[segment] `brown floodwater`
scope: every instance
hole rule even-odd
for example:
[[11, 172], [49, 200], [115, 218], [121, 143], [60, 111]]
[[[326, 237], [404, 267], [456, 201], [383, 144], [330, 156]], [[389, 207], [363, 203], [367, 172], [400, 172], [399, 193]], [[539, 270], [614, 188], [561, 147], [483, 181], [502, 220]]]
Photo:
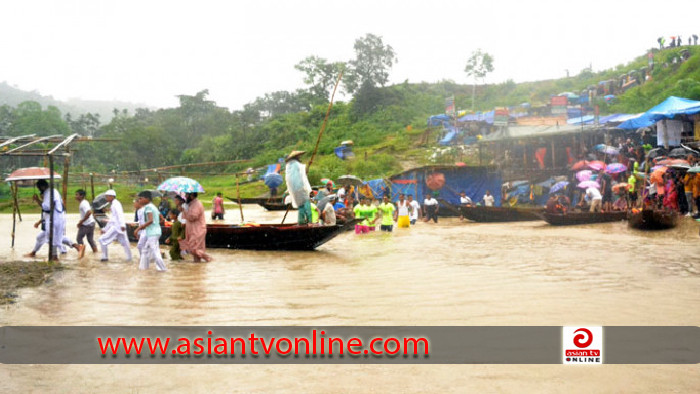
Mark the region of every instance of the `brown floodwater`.
[[[374, 233], [366, 235], [342, 234], [314, 252], [282, 252], [209, 250], [215, 261], [205, 264], [166, 261], [169, 272], [139, 271], [136, 263], [125, 263], [119, 245], [110, 248], [110, 263], [102, 263], [88, 251], [84, 260], [78, 260], [75, 252], [69, 252], [63, 262], [71, 267], [41, 287], [21, 290], [18, 303], [0, 308], [0, 325], [472, 325], [700, 325], [700, 241], [697, 222], [685, 217], [678, 229], [660, 232], [642, 232], [628, 228], [624, 222], [570, 227], [552, 227], [543, 222], [495, 224], [462, 223], [455, 219], [442, 219], [438, 225], [424, 223], [390, 234]], [[182, 389], [193, 392], [232, 391], [341, 391], [441, 391], [561, 392], [696, 391], [700, 389], [700, 365], [607, 365], [591, 367], [552, 365], [279, 365], [256, 366], [240, 365], [0, 365], [0, 392], [43, 392], [166, 391]], [[36, 215], [27, 215], [19, 226], [15, 250], [10, 248], [9, 230], [0, 239], [0, 260], [20, 259], [34, 244]], [[267, 212], [256, 206], [245, 206], [246, 220], [278, 223], [284, 213]], [[0, 215], [0, 228], [11, 228], [11, 215]], [[69, 236], [75, 237], [76, 216], [69, 216]], [[239, 212], [232, 209], [227, 212], [228, 222], [239, 222]]]

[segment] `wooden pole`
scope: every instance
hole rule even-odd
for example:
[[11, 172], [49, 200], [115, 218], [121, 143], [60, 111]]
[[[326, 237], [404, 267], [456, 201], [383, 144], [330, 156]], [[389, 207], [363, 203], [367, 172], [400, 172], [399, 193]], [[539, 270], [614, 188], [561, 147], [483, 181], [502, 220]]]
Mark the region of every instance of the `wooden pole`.
[[314, 150], [306, 168], [306, 173], [308, 174], [309, 169], [313, 162], [315, 156], [317, 152], [319, 144], [326, 126], [330, 113], [332, 107], [335, 94], [338, 86], [343, 75], [343, 71], [341, 71], [338, 77], [328, 106], [327, 111], [318, 136]]
[[[71, 156], [67, 155], [64, 158], [64, 169], [63, 173], [62, 192], [62, 197], [64, 204], [65, 204], [67, 200], [68, 182], [70, 162], [70, 157]], [[66, 147], [66, 151], [68, 154], [69, 149], [70, 148]]]
[[54, 164], [53, 155], [48, 155], [49, 161], [49, 188], [48, 192], [50, 193], [50, 211], [49, 216], [50, 220], [49, 233], [49, 251], [48, 258], [49, 262], [56, 260], [55, 252], [53, 242], [55, 236], [62, 236], [54, 233], [54, 213], [55, 209], [54, 192]]
[[21, 223], [22, 220], [21, 213], [18, 201], [18, 187], [16, 183], [17, 182], [13, 182], [14, 186], [13, 198], [15, 207], [16, 207], [18, 218]]
[[14, 248], [15, 241], [16, 219], [17, 206], [16, 191], [16, 181], [11, 183], [11, 190], [13, 197], [13, 223], [12, 232], [11, 234], [12, 238], [11, 247]]
[[237, 197], [240, 213], [241, 218], [241, 222], [244, 222], [244, 217], [240, 195], [239, 182], [239, 177], [240, 176], [236, 175], [236, 183], [237, 193]]
[[95, 198], [94, 181], [94, 174], [92, 173], [90, 173], [90, 183], [92, 200], [93, 202]]

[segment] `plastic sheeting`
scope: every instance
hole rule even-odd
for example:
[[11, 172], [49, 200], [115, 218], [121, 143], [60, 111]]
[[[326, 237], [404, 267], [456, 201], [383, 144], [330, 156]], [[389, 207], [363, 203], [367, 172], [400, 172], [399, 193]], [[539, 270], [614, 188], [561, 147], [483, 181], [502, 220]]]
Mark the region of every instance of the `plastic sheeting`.
[[502, 180], [500, 172], [490, 172], [484, 167], [424, 167], [407, 171], [391, 178], [392, 200], [397, 201], [399, 192], [408, 195], [413, 195], [421, 204], [427, 193], [432, 193], [426, 184], [426, 180], [429, 175], [436, 172], [444, 174], [445, 184], [439, 191], [438, 197], [454, 205], [459, 205], [460, 198], [459, 193], [463, 191], [476, 203], [482, 199], [488, 189], [494, 197], [496, 207], [501, 205], [501, 188]]
[[640, 116], [636, 118], [628, 120], [619, 125], [618, 128], [625, 129], [634, 129], [651, 126], [663, 119], [671, 119], [677, 115], [690, 115], [700, 113], [700, 101], [696, 101], [678, 97], [670, 96], [663, 102], [652, 108]]
[[285, 173], [286, 171], [286, 183], [288, 191], [292, 200], [292, 207], [297, 208], [305, 203], [305, 202], [310, 200], [310, 192], [312, 190], [305, 172], [305, 165], [296, 160], [292, 160], [286, 164]]

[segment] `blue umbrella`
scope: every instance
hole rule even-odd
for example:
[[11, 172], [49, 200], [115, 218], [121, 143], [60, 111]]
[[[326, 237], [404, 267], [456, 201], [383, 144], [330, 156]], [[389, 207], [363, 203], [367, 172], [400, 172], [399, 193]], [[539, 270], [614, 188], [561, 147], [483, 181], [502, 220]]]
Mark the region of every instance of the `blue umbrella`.
[[270, 188], [276, 188], [282, 184], [283, 183], [283, 179], [281, 175], [277, 173], [269, 173], [264, 176], [264, 184]]
[[555, 184], [550, 188], [549, 193], [552, 194], [557, 192], [563, 189], [567, 186], [568, 186], [569, 182], [565, 181], [560, 181]]

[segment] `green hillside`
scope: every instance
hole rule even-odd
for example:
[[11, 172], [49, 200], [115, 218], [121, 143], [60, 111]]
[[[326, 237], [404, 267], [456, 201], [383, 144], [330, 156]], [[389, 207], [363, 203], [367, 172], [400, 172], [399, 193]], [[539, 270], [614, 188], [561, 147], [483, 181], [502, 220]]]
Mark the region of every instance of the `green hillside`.
[[[301, 89], [295, 92], [275, 92], [258, 98], [240, 110], [230, 111], [207, 99], [208, 91], [204, 90], [192, 95], [180, 95], [180, 107], [167, 109], [140, 109], [120, 112], [106, 125], [93, 118], [65, 118], [57, 110], [26, 102], [16, 106], [0, 105], [0, 135], [47, 134], [76, 132], [110, 141], [77, 144], [72, 157], [71, 171], [116, 174], [163, 166], [216, 161], [248, 160], [244, 163], [198, 168], [195, 175], [204, 179], [211, 175], [241, 171], [249, 167], [261, 168], [294, 150], [312, 151], [328, 106], [325, 96]], [[472, 86], [443, 81], [438, 83], [404, 83], [385, 87], [363, 86], [356, 92], [352, 101], [335, 103], [310, 173], [311, 183], [349, 173], [368, 179], [386, 176], [407, 168], [436, 162], [429, 158], [436, 147], [437, 131], [426, 128], [426, 117], [444, 112], [444, 98], [454, 95], [458, 108], [471, 106]], [[634, 113], [646, 110], [672, 95], [700, 100], [700, 46], [653, 50], [655, 66], [649, 81], [618, 96], [612, 104], [606, 104], [601, 96], [595, 99], [602, 113]], [[586, 88], [647, 66], [647, 56], [643, 55], [626, 64], [597, 73], [586, 70], [575, 76], [553, 80], [519, 83], [508, 82], [476, 87], [476, 110], [490, 110], [497, 106], [512, 106], [527, 102], [534, 107], [548, 104], [551, 95], [566, 91], [577, 93]], [[342, 162], [332, 151], [342, 140], [354, 140], [356, 159]], [[44, 164], [33, 158], [16, 158], [2, 163], [3, 173], [18, 167]], [[473, 152], [457, 153], [442, 156], [442, 163], [461, 161], [474, 164], [478, 161]], [[232, 177], [221, 183], [211, 176], [212, 185], [229, 193], [233, 184]], [[253, 196], [266, 190], [247, 186], [245, 192]], [[689, 50], [689, 59], [683, 62], [677, 61], [681, 50]], [[132, 173], [131, 178], [148, 177]]]

